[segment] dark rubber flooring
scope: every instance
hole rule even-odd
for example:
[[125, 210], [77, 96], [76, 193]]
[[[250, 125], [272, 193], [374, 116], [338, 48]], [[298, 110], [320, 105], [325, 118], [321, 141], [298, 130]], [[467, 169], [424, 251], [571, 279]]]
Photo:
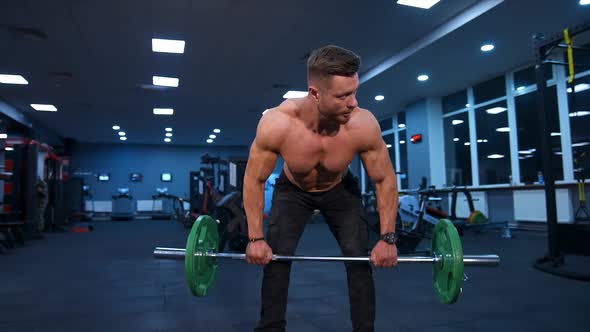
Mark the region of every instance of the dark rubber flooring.
[[[127, 222], [95, 222], [95, 231], [90, 233], [64, 233], [48, 234], [45, 240], [33, 241], [0, 256], [0, 331], [233, 331], [252, 331], [258, 319], [262, 268], [239, 261], [223, 260], [218, 270], [217, 284], [207, 298], [194, 298], [185, 284], [183, 262], [156, 260], [151, 256], [154, 246], [184, 247], [187, 232], [178, 222], [143, 220]], [[546, 239], [543, 234], [515, 233], [514, 239], [502, 239], [495, 231], [477, 234], [468, 233], [462, 238], [465, 254], [499, 253], [503, 262], [498, 268], [465, 268], [469, 279], [464, 285], [462, 297], [455, 305], [440, 304], [433, 291], [431, 267], [427, 265], [401, 265], [394, 269], [375, 269], [377, 304], [376, 331], [590, 331], [590, 283], [562, 278], [540, 272], [532, 267], [531, 262], [546, 252]], [[342, 263], [297, 262], [293, 265], [288, 312], [288, 331], [351, 331], [345, 273]], [[297, 254], [318, 255], [339, 255], [337, 244], [324, 223], [308, 224]]]

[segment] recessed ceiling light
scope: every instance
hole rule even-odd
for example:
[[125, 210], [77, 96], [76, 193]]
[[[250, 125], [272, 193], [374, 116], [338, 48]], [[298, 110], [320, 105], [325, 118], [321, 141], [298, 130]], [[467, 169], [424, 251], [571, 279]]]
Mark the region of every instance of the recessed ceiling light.
[[177, 78], [165, 77], [157, 76], [153, 76], [153, 85], [159, 86], [174, 87], [178, 87], [179, 83], [179, 79]]
[[573, 112], [569, 113], [569, 117], [580, 117], [590, 115], [590, 111], [576, 111], [578, 112]]
[[0, 139], [7, 139], [8, 137], [9, 136], [5, 133], [0, 133]]
[[484, 52], [489, 52], [491, 51], [496, 47], [492, 44], [486, 44], [482, 45], [480, 49]]
[[158, 115], [173, 115], [174, 111], [172, 108], [154, 108], [153, 110], [153, 114]]
[[400, 144], [404, 144], [407, 142], [404, 140], [400, 140], [399, 142]]
[[489, 109], [488, 110], [487, 108], [486, 113], [491, 114], [498, 114], [506, 111], [508, 109], [504, 107], [494, 107]]
[[119, 138], [121, 139], [119, 140], [126, 141], [127, 139], [127, 137], [123, 136]]
[[184, 53], [185, 41], [181, 40], [160, 39], [154, 38], [152, 40], [152, 48], [153, 52], [175, 53], [180, 54]]
[[561, 133], [559, 132], [551, 132], [551, 134], [550, 134], [552, 137], [561, 136]]
[[508, 127], [503, 127], [499, 128], [496, 128], [496, 131], [499, 132], [509, 132], [510, 130], [510, 128]]
[[452, 120], [452, 125], [459, 125], [465, 122], [463, 121], [465, 120], [454, 119], [456, 120]]
[[590, 145], [590, 142], [578, 142], [580, 143], [576, 143], [572, 144], [572, 147], [581, 147], [585, 146]]
[[[581, 83], [574, 86], [574, 90], [576, 93], [590, 89], [590, 84], [585, 83]], [[572, 90], [571, 88], [567, 88], [567, 92], [570, 93], [572, 92]]]
[[580, 0], [579, 3], [581, 5], [588, 5], [590, 4], [590, 0]]
[[458, 138], [453, 138], [453, 141], [457, 142], [461, 139]]
[[468, 102], [466, 105], [465, 103], [465, 106], [466, 108], [471, 106], [470, 105]]
[[28, 82], [24, 77], [20, 75], [0, 74], [0, 83], [7, 84], [11, 84], [26, 85], [29, 83]]
[[466, 146], [470, 146], [470, 142], [465, 142], [464, 145]]
[[14, 148], [12, 147], [5, 147], [5, 151], [14, 151]]
[[164, 141], [168, 143], [171, 142], [171, 139], [167, 137], [168, 138], [164, 138]]
[[375, 96], [375, 100], [377, 101], [381, 101], [384, 100], [385, 97], [382, 95], [379, 95]]
[[420, 75], [416, 78], [420, 81], [427, 81], [429, 78], [429, 76], [424, 74], [422, 75]]
[[126, 133], [123, 131], [121, 131], [117, 133], [119, 134], [117, 135], [122, 136], [126, 136]]
[[167, 137], [172, 137], [173, 135], [173, 134], [169, 132], [164, 135]]
[[168, 127], [164, 129], [166, 130], [164, 131], [168, 132], [172, 132], [173, 129], [169, 127]]
[[290, 90], [292, 91], [289, 91], [283, 95], [283, 98], [287, 99], [292, 98], [300, 98], [305, 97], [309, 94], [308, 93], [307, 91], [296, 91]]
[[386, 144], [387, 149], [388, 148], [391, 148], [392, 146], [392, 144]]
[[209, 136], [210, 139], [215, 139], [216, 137], [216, 135], [212, 134], [210, 135]]
[[521, 91], [525, 89], [525, 87], [524, 86], [520, 86], [516, 88], [516, 91]]
[[221, 130], [216, 128], [216, 129], [213, 130], [214, 133], [220, 133], [221, 131]]
[[116, 130], [120, 130], [120, 126], [116, 125], [115, 125], [111, 127], [113, 128], [111, 129]]
[[405, 124], [401, 123], [403, 124], [398, 124], [398, 128], [405, 128], [406, 127]]
[[57, 109], [54, 105], [44, 104], [31, 104], [31, 107], [38, 111], [56, 112], [57, 110]]
[[213, 143], [213, 139], [207, 139], [206, 142], [210, 144]]
[[396, 4], [410, 6], [425, 9], [429, 9], [434, 5], [440, 1], [441, 0], [398, 0]]
[[504, 155], [498, 154], [490, 154], [492, 155], [488, 155], [487, 158], [490, 159], [499, 159], [504, 158]]

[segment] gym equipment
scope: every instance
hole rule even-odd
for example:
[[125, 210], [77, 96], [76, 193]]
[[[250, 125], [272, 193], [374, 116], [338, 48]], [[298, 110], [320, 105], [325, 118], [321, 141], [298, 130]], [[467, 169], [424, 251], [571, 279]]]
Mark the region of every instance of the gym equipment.
[[[439, 209], [426, 205], [430, 202], [435, 202], [440, 201], [440, 198], [433, 195], [433, 193], [425, 189], [421, 189], [410, 192], [418, 195], [420, 201], [413, 195], [404, 195], [399, 198], [398, 212], [396, 222], [396, 230], [398, 237], [397, 249], [399, 254], [431, 253], [427, 250], [418, 250], [417, 248], [424, 238], [430, 240], [432, 230], [439, 219], [448, 216], [444, 212]], [[376, 205], [376, 196], [374, 191], [362, 194], [363, 198], [364, 212], [363, 219], [366, 219], [369, 227], [374, 233], [380, 234], [380, 226], [379, 217]], [[423, 225], [423, 219], [430, 227]]]
[[[537, 102], [536, 109], [538, 128], [541, 134], [539, 143], [542, 160], [542, 171], [544, 175], [545, 202], [547, 221], [547, 231], [548, 249], [546, 254], [534, 262], [534, 266], [542, 271], [564, 277], [582, 280], [590, 280], [590, 275], [584, 267], [565, 263], [564, 256], [567, 252], [562, 245], [557, 214], [557, 207], [554, 160], [554, 152], [551, 147], [551, 129], [553, 109], [547, 97], [552, 94], [548, 91], [546, 69], [554, 64], [567, 64], [569, 72], [568, 86], [575, 91], [576, 80], [575, 65], [571, 49], [575, 46], [572, 41], [574, 37], [590, 30], [590, 20], [550, 36], [544, 36], [540, 34], [534, 35], [534, 47], [537, 94]], [[568, 63], [551, 60], [553, 55], [552, 50], [562, 48], [565, 41], [568, 52]], [[568, 98], [570, 110], [575, 110], [578, 106], [575, 101], [576, 93], [571, 93]], [[583, 240], [587, 243], [587, 237]], [[588, 227], [579, 227], [583, 229]]]
[[130, 193], [128, 188], [117, 188], [117, 194], [112, 196], [112, 207], [111, 220], [130, 220], [134, 218], [135, 212], [133, 202], [133, 198]]
[[218, 233], [220, 234], [219, 251], [224, 251], [227, 243], [230, 249], [239, 252], [245, 252], [245, 250], [249, 241], [248, 236], [248, 228], [246, 216], [243, 206], [242, 197], [241, 193], [237, 191], [233, 191], [222, 198], [216, 203], [212, 217], [218, 221]]
[[[432, 256], [398, 256], [398, 263], [433, 263], [433, 272], [434, 288], [441, 302], [449, 304], [456, 302], [460, 294], [464, 276], [463, 270], [465, 265], [484, 266], [497, 266], [501, 259], [496, 255], [463, 255], [459, 236], [454, 226], [449, 220], [441, 219], [435, 228], [432, 244]], [[153, 255], [157, 258], [185, 260], [185, 274], [189, 287], [194, 295], [201, 297], [206, 296], [210, 288], [214, 286], [217, 267], [217, 259], [223, 258], [245, 260], [246, 254], [217, 253], [219, 236], [216, 231], [217, 225], [216, 221], [207, 215], [202, 215], [195, 221], [187, 241], [186, 249], [176, 248], [155, 248]], [[370, 257], [340, 257], [318, 256], [289, 256], [273, 255], [272, 261], [313, 261], [336, 262], [370, 262]]]
[[[451, 209], [449, 219], [453, 221], [459, 232], [461, 234], [466, 230], [480, 230], [486, 228], [499, 228], [503, 229], [502, 238], [512, 238], [510, 228], [507, 221], [498, 221], [492, 222], [480, 211], [475, 209], [474, 200], [469, 189], [466, 187], [459, 187], [455, 186], [452, 188]], [[469, 207], [470, 214], [466, 219], [458, 218], [456, 215], [456, 209], [458, 198], [458, 193], [460, 192], [464, 194]]]
[[[174, 206], [176, 201], [178, 197], [168, 193], [168, 187], [162, 188], [156, 188], [156, 194], [152, 195], [152, 219], [173, 219], [175, 216]], [[160, 201], [161, 205], [160, 209], [156, 209], [156, 201]]]
[[420, 189], [416, 191], [410, 191], [407, 193], [417, 194], [419, 199], [412, 195], [408, 195], [400, 196], [399, 203], [398, 214], [401, 220], [402, 229], [406, 231], [424, 231], [421, 221], [425, 221], [432, 225], [436, 225], [441, 218], [446, 218], [447, 216], [445, 212], [440, 209], [427, 206], [428, 202], [440, 202], [443, 198], [438, 197], [434, 189]]
[[15, 244], [16, 242], [15, 238], [10, 229], [11, 228], [1, 228], [0, 231], [0, 243], [5, 247], [9, 249], [11, 249], [15, 248]]

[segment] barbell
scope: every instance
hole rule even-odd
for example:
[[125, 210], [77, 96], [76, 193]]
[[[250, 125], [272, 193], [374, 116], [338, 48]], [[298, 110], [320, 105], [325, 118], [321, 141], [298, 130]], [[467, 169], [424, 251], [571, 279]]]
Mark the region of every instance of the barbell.
[[[433, 264], [433, 277], [435, 291], [441, 302], [451, 304], [456, 302], [461, 292], [464, 278], [464, 265], [489, 267], [496, 266], [501, 262], [499, 256], [494, 254], [478, 255], [463, 255], [462, 247], [459, 235], [453, 223], [447, 219], [441, 219], [435, 227], [432, 242], [432, 256], [398, 256], [398, 263], [428, 263]], [[208, 215], [201, 215], [193, 225], [187, 240], [186, 249], [157, 247], [153, 252], [155, 258], [185, 260], [185, 276], [189, 287], [193, 295], [200, 297], [206, 296], [215, 283], [218, 259], [231, 259], [246, 260], [246, 254], [224, 253], [217, 252], [219, 237], [215, 220]], [[272, 261], [311, 261], [334, 262], [371, 262], [370, 257], [308, 256], [293, 256], [273, 255]]]

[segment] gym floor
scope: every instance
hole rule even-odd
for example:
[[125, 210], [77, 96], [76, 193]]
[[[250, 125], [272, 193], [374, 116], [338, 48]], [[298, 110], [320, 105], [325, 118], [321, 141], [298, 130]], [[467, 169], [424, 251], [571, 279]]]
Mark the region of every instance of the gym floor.
[[[152, 259], [152, 251], [155, 246], [184, 247], [187, 232], [178, 222], [140, 220], [127, 222], [95, 222], [95, 232], [48, 234], [47, 239], [31, 242], [0, 257], [0, 331], [252, 331], [257, 321], [259, 310], [259, 289], [263, 269], [238, 261], [225, 260], [219, 266], [217, 284], [206, 298], [194, 298], [185, 284], [183, 262]], [[546, 239], [544, 235], [518, 232], [513, 239], [503, 239], [496, 232], [468, 233], [462, 238], [465, 254], [499, 253], [503, 261], [498, 268], [465, 268], [468, 278], [458, 303], [451, 305], [440, 304], [433, 292], [430, 265], [401, 265], [394, 269], [375, 269], [377, 304], [376, 331], [588, 331], [590, 324], [590, 283], [561, 278], [537, 271], [531, 266], [531, 262], [545, 253]], [[345, 272], [342, 263], [295, 262], [292, 271], [288, 316], [288, 331], [351, 331]], [[314, 223], [307, 226], [297, 254], [318, 255], [339, 255], [338, 246], [324, 223]]]

